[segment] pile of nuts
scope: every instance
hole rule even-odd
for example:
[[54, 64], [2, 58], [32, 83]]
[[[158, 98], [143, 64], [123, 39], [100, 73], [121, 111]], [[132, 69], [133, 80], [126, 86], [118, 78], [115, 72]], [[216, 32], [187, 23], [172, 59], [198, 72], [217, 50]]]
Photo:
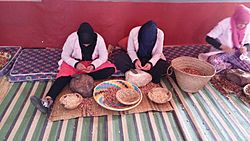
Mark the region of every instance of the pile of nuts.
[[205, 74], [201, 72], [200, 71], [193, 68], [185, 68], [180, 70], [190, 74], [196, 75], [205, 76]]

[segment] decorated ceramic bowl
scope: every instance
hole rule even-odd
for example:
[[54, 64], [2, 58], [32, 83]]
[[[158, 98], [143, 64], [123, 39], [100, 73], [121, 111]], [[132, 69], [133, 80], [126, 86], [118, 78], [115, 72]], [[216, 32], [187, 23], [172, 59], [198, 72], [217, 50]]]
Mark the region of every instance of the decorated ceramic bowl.
[[[138, 106], [142, 100], [142, 94], [140, 89], [135, 85], [127, 81], [121, 80], [108, 80], [110, 81], [105, 81], [97, 85], [94, 89], [93, 96], [96, 102], [101, 106], [107, 109], [115, 111], [124, 111], [129, 110]], [[132, 89], [133, 91], [133, 93], [135, 93], [139, 95], [139, 100], [132, 105], [127, 105], [123, 104], [117, 100], [116, 95], [119, 90], [121, 90], [122, 89]]]

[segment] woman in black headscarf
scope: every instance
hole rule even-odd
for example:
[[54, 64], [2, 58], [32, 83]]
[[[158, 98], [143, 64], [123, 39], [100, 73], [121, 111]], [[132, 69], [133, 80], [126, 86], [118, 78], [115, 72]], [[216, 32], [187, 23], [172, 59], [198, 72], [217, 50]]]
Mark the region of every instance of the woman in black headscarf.
[[101, 35], [95, 32], [89, 23], [85, 22], [80, 25], [77, 32], [74, 32], [70, 35], [68, 37], [64, 45], [61, 57], [62, 58], [59, 62], [59, 73], [57, 74], [57, 78], [50, 89], [45, 98], [40, 99], [35, 96], [31, 96], [31, 101], [34, 106], [43, 113], [47, 113], [51, 105], [61, 91], [72, 79], [72, 75], [85, 73], [92, 77], [95, 80], [104, 79], [110, 76], [114, 73], [116, 69], [114, 65], [107, 61], [108, 57], [108, 52], [104, 40]]
[[156, 23], [152, 21], [147, 22], [141, 26], [136, 27], [131, 30], [128, 39], [127, 55], [126, 53], [122, 53], [115, 56], [115, 64], [118, 70], [119, 70], [124, 73], [129, 70], [134, 68], [138, 69], [143, 70], [151, 74], [153, 83], [158, 83], [160, 82], [160, 78], [165, 74], [169, 65], [166, 61], [165, 57], [163, 54], [163, 45], [164, 35], [163, 31], [158, 28], [157, 27]]

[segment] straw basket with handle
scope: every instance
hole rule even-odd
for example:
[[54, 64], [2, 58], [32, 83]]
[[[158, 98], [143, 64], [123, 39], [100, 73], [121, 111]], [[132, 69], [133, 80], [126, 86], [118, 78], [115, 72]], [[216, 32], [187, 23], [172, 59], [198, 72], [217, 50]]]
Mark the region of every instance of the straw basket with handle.
[[[171, 65], [168, 70], [172, 67], [174, 71], [176, 78], [178, 84], [183, 91], [188, 92], [196, 92], [204, 87], [208, 82], [215, 74], [216, 71], [214, 67], [210, 64], [206, 62], [193, 57], [183, 56], [175, 58], [171, 61]], [[188, 69], [186, 68], [196, 70], [200, 73], [203, 75], [201, 75], [189, 73], [183, 70]]]

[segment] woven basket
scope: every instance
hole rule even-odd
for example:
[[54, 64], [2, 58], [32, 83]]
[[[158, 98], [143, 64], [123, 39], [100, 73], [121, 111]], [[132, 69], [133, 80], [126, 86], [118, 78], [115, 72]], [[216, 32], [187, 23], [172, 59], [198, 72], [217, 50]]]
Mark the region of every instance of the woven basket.
[[[177, 82], [181, 89], [186, 92], [196, 92], [204, 87], [208, 82], [215, 74], [215, 68], [210, 64], [204, 61], [202, 61], [196, 58], [184, 56], [183, 56], [176, 58], [171, 61], [171, 66], [174, 70]], [[196, 70], [204, 74], [204, 76], [200, 75], [190, 74], [182, 70], [186, 68], [191, 68]]]
[[156, 88], [151, 89], [148, 93], [148, 98], [152, 101], [156, 103], [161, 104], [165, 103], [171, 100], [172, 98], [172, 94], [169, 90], [165, 88], [158, 87]]
[[81, 103], [83, 98], [80, 94], [76, 93], [70, 93], [63, 95], [59, 100], [60, 104], [66, 109], [72, 110], [73, 109], [77, 108], [80, 103]]

